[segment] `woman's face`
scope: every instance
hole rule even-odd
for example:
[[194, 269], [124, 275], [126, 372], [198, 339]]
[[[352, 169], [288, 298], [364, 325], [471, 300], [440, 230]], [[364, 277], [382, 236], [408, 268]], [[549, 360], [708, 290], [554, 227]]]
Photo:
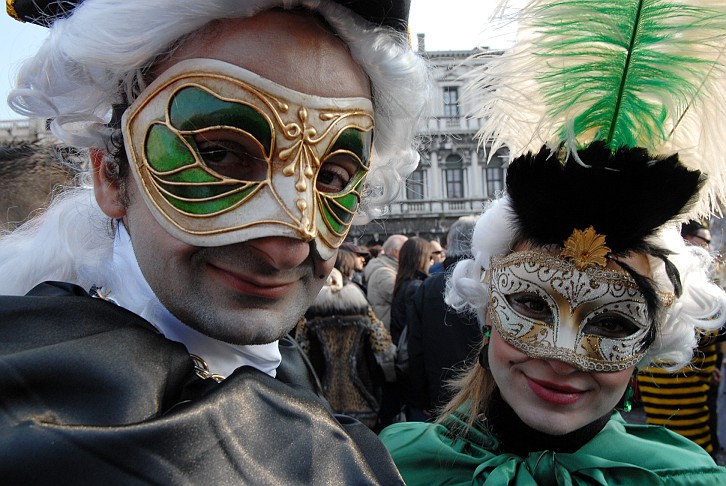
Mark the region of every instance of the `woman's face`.
[[[562, 360], [549, 357], [535, 357], [539, 351], [527, 354], [520, 348], [519, 341], [512, 341], [509, 335], [506, 341], [492, 320], [492, 313], [487, 313], [487, 320], [492, 332], [488, 353], [490, 369], [503, 398], [526, 424], [539, 431], [554, 435], [562, 435], [578, 429], [610, 412], [616, 405], [624, 393], [635, 365], [621, 365], [614, 371], [586, 371], [572, 359], [573, 354], [562, 354], [569, 357]], [[625, 325], [612, 325], [622, 321], [622, 317], [601, 318], [611, 313], [616, 315], [618, 307], [632, 307], [632, 297], [618, 292], [587, 293], [588, 298], [577, 301], [572, 309], [557, 289], [570, 288], [566, 285], [548, 287], [543, 285], [552, 300], [561, 303], [559, 311], [568, 313], [553, 319], [556, 327], [565, 325], [595, 335], [600, 334], [611, 337], [624, 337], [638, 327], [633, 324]], [[523, 303], [520, 293], [508, 296], [515, 311], [511, 316], [516, 320], [518, 314], [531, 314], [543, 321], [549, 320], [539, 315], [551, 312], [544, 299], [533, 294], [530, 300]], [[621, 259], [640, 274], [650, 276], [647, 258], [642, 255], [635, 255]], [[608, 267], [613, 270], [620, 268], [615, 263], [609, 262]], [[571, 333], [576, 331], [561, 329], [560, 333]], [[511, 278], [517, 278], [514, 272], [506, 283], [511, 284]]]
[[495, 328], [492, 331], [488, 353], [490, 369], [503, 398], [525, 423], [536, 430], [553, 435], [563, 435], [578, 429], [601, 417], [613, 409], [625, 391], [634, 367], [614, 372], [588, 372], [580, 371], [573, 366], [562, 361], [531, 358], [502, 340]]

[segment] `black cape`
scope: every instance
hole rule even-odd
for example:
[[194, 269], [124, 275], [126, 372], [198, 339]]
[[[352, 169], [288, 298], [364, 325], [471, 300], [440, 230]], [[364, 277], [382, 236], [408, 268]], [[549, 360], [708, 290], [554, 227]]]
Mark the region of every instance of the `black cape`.
[[308, 370], [283, 349], [283, 363], [293, 362], [291, 366], [282, 366], [277, 375], [298, 383], [287, 384], [249, 367], [241, 367], [220, 384], [197, 377], [185, 346], [165, 339], [144, 319], [111, 303], [90, 297], [79, 288], [68, 284], [46, 283], [22, 297], [0, 296], [0, 481], [4, 484], [250, 484], [403, 484], [392, 460], [374, 434], [356, 420], [332, 417], [324, 402], [303, 383], [310, 378]]

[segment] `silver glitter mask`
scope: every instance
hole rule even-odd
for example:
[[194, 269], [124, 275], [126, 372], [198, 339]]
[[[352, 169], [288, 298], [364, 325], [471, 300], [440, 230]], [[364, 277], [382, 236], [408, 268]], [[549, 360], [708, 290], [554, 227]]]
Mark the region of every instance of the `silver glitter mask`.
[[489, 316], [495, 328], [505, 341], [532, 358], [561, 360], [583, 371], [607, 372], [623, 370], [633, 366], [646, 354], [641, 345], [649, 327], [646, 301], [636, 283], [628, 274], [596, 266], [579, 269], [575, 262], [549, 253], [527, 250], [512, 253], [502, 257], [493, 257], [488, 275], [490, 290]]

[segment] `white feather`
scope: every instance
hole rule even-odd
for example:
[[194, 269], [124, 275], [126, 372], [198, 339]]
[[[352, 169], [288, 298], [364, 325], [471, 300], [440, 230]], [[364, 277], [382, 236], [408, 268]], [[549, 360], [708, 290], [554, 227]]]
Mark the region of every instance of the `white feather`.
[[[530, 151], [535, 152], [545, 145], [556, 146], [563, 141], [571, 148], [589, 143], [597, 133], [574, 134], [573, 120], [583, 107], [591, 105], [592, 99], [586, 99], [554, 117], [543, 95], [541, 80], [551, 79], [552, 70], [575, 65], [593, 59], [588, 55], [559, 55], [550, 47], [555, 40], [549, 33], [534, 27], [544, 6], [557, 4], [557, 12], [585, 21], [594, 13], [581, 10], [587, 2], [560, 2], [541, 0], [530, 0], [513, 13], [512, 2], [501, 2], [498, 21], [510, 24], [516, 20], [518, 27], [516, 44], [502, 54], [483, 52], [475, 57], [488, 61], [472, 72], [464, 95], [478, 106], [472, 116], [482, 119], [483, 125], [476, 137], [482, 145], [491, 144], [490, 157], [501, 147], [508, 147], [511, 159]], [[678, 4], [685, 13], [689, 9], [708, 9], [715, 12], [703, 29], [675, 29], [658, 42], [658, 48], [676, 55], [695, 57], [712, 64], [705, 77], [703, 68], [678, 72], [700, 89], [696, 100], [679, 99], [677, 91], [666, 99], [654, 92], [650, 100], [661, 103], [668, 111], [663, 127], [668, 137], [664, 142], [650, 138], [637, 144], [656, 155], [669, 155], [676, 152], [685, 166], [702, 171], [709, 177], [699, 203], [687, 216], [692, 218], [719, 211], [718, 205], [726, 199], [726, 71], [724, 67], [726, 44], [726, 0], [692, 0]], [[670, 26], [688, 17], [684, 14], [667, 18], [664, 23]], [[593, 53], [613, 46], [592, 46]], [[584, 72], [581, 77], [598, 76], [598, 72]], [[650, 0], [650, 4], [667, 3]], [[575, 85], [579, 79], [571, 79]]]

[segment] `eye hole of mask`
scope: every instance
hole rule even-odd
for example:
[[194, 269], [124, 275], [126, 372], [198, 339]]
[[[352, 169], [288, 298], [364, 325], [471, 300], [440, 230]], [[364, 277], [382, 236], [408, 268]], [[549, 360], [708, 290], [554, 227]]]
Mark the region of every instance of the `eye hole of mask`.
[[316, 187], [319, 192], [328, 194], [332, 194], [342, 192], [360, 169], [358, 162], [353, 156], [346, 154], [335, 154], [325, 160], [318, 172], [316, 182]]
[[627, 337], [637, 332], [640, 328], [634, 323], [622, 316], [614, 314], [603, 314], [589, 321], [583, 328], [583, 333], [593, 335], [609, 338], [618, 339]]
[[262, 146], [254, 138], [243, 132], [231, 130], [211, 130], [198, 134], [194, 137], [200, 157], [207, 167], [223, 176], [244, 181], [262, 181], [268, 178], [269, 165], [265, 157]]
[[546, 300], [535, 293], [529, 292], [519, 292], [505, 296], [508, 304], [513, 310], [525, 318], [537, 320], [551, 324], [554, 323], [554, 317], [551, 309]]

